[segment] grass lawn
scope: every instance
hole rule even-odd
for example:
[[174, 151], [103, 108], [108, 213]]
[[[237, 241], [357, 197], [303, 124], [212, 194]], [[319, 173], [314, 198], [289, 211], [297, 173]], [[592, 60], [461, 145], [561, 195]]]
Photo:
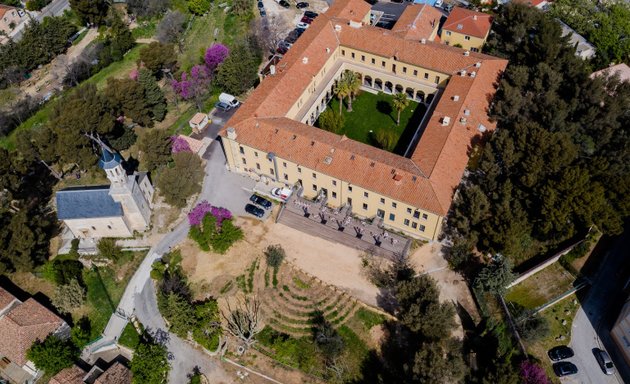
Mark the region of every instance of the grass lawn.
[[[393, 107], [392, 101], [393, 97], [383, 93], [375, 94], [363, 91], [352, 104], [353, 112], [347, 112], [345, 104], [342, 113], [345, 118], [344, 128], [338, 134], [343, 134], [350, 138], [366, 144], [377, 146], [369, 131], [375, 132], [380, 129], [394, 130], [397, 138], [397, 144], [392, 152], [402, 154], [407, 146], [426, 111], [425, 107], [421, 104], [411, 101], [406, 109], [401, 112], [400, 125], [396, 126], [397, 113]], [[339, 99], [333, 98], [328, 106], [335, 111], [339, 110]]]
[[142, 38], [150, 38], [154, 36], [156, 32], [157, 25], [159, 21], [156, 19], [152, 20], [144, 20], [139, 22], [137, 27], [132, 30], [132, 34], [135, 39]]
[[514, 303], [528, 309], [533, 309], [542, 305], [557, 296], [570, 289], [575, 278], [558, 263], [554, 264], [539, 272], [522, 282], [511, 288], [505, 296], [506, 301]]
[[[547, 373], [548, 377], [555, 378], [555, 374], [553, 372], [551, 363], [546, 354], [548, 350], [558, 345], [566, 345], [570, 342], [572, 322], [580, 304], [574, 304], [575, 295], [571, 295], [562, 301], [544, 310], [540, 315], [546, 319], [550, 327], [549, 335], [545, 338], [533, 342], [525, 341], [525, 345], [528, 352], [538, 358], [541, 362]], [[556, 341], [556, 337], [564, 336], [566, 340]], [[567, 323], [562, 324], [563, 320]]]
[[88, 315], [90, 319], [92, 327], [91, 334], [91, 340], [98, 338], [105, 328], [110, 317], [115, 310], [125, 290], [127, 283], [143, 259], [145, 252], [127, 252], [124, 257], [110, 267], [101, 267], [89, 270], [84, 270], [83, 276], [87, 289], [87, 298], [86, 303], [89, 308]]
[[128, 323], [124, 329], [118, 341], [118, 343], [131, 349], [135, 349], [138, 344], [140, 340], [140, 336], [133, 325], [134, 324]]

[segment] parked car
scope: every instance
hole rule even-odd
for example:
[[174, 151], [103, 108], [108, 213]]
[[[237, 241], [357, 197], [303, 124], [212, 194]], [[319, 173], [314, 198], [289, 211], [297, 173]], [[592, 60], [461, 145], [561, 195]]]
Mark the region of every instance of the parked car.
[[305, 28], [297, 28], [293, 30], [298, 34], [298, 37], [302, 35], [306, 30]]
[[293, 35], [289, 34], [285, 39], [286, 42], [292, 44], [294, 44], [297, 40], [298, 36], [294, 34]]
[[256, 204], [261, 206], [266, 209], [270, 209], [272, 206], [272, 202], [260, 196], [254, 194], [250, 196], [250, 201]]
[[563, 346], [557, 346], [553, 348], [548, 351], [548, 355], [551, 360], [555, 362], [569, 358], [574, 356], [574, 352], [573, 351], [570, 347], [561, 345]]
[[292, 194], [292, 190], [288, 188], [273, 188], [271, 192], [273, 196], [277, 197], [283, 200], [287, 200], [291, 195]]
[[578, 368], [572, 363], [565, 361], [561, 361], [563, 362], [554, 363], [552, 367], [553, 367], [554, 373], [559, 377], [561, 377], [575, 374], [578, 372]]
[[308, 16], [303, 16], [300, 21], [305, 23], [310, 24], [313, 22], [313, 19], [306, 17]]
[[435, 1], [434, 6], [440, 8], [443, 4], [443, 0], [436, 0], [436, 3]]
[[290, 8], [290, 3], [285, 0], [281, 0], [277, 3], [284, 8]]
[[227, 104], [223, 102], [217, 102], [215, 105], [216, 108], [224, 112], [226, 112], [230, 110], [231, 109], [230, 105]]
[[265, 17], [266, 16], [266, 12], [264, 8], [263, 8], [259, 9], [259, 10], [261, 17]]
[[279, 47], [286, 48], [288, 51], [292, 46], [293, 44], [285, 40], [281, 41], [280, 40]]
[[448, 13], [450, 13], [454, 7], [452, 4], [445, 4], [443, 7], [444, 10]]
[[276, 50], [277, 53], [283, 55], [287, 53], [288, 52], [288, 48], [279, 46]]
[[262, 1], [258, 1], [257, 5], [259, 9], [264, 9], [264, 5]]
[[307, 2], [299, 2], [296, 4], [296, 8], [298, 9], [302, 9], [307, 8], [309, 7], [309, 3]]
[[305, 29], [304, 30], [308, 28], [309, 26], [309, 24], [303, 22], [299, 22], [297, 25], [297, 28], [301, 29]]
[[245, 209], [246, 212], [251, 214], [259, 218], [262, 218], [264, 215], [264, 210], [255, 206], [255, 205], [250, 204], [246, 204]]
[[594, 354], [601, 368], [606, 375], [612, 375], [614, 372], [614, 365], [610, 357], [606, 351], [599, 349], [594, 350]]
[[316, 18], [318, 15], [318, 13], [312, 11], [308, 11], [308, 10], [304, 12], [304, 16], [308, 17], [312, 19]]

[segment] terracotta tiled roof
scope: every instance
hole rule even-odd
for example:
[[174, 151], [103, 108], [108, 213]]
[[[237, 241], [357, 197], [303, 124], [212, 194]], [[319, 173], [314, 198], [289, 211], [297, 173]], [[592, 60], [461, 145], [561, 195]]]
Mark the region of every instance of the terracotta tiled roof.
[[82, 384], [84, 383], [83, 379], [87, 373], [82, 369], [74, 364], [73, 366], [68, 368], [64, 369], [50, 379], [49, 384]]
[[189, 123], [198, 125], [199, 124], [208, 116], [204, 113], [196, 113], [189, 121]]
[[393, 27], [392, 32], [405, 39], [419, 41], [423, 38], [429, 40], [433, 31], [439, 24], [442, 13], [433, 7], [426, 4], [410, 4], [405, 9]]
[[14, 307], [0, 319], [0, 354], [7, 357], [21, 367], [26, 363], [26, 352], [37, 339], [42, 340], [59, 328], [65, 322], [31, 297], [23, 303]]
[[13, 7], [7, 6], [2, 4], [0, 4], [0, 18], [4, 17], [4, 15], [10, 10], [15, 8]]
[[448, 17], [442, 28], [444, 30], [448, 30], [462, 34], [464, 34], [481, 38], [485, 38], [490, 30], [492, 22], [492, 16], [484, 13], [474, 11], [459, 7], [455, 7]]
[[13, 302], [16, 298], [10, 293], [1, 287], [0, 288], [0, 312]]
[[[508, 62], [491, 56], [471, 52], [464, 54], [465, 50], [428, 41], [423, 43], [406, 39], [394, 32], [371, 26], [350, 26], [347, 20], [337, 17], [339, 10], [353, 8], [343, 4], [361, 2], [362, 0], [336, 0], [331, 10], [319, 16], [278, 64], [276, 75], [266, 77], [224, 127], [220, 134], [225, 136], [227, 127], [235, 128], [238, 142], [268, 152], [272, 152], [293, 162], [440, 215], [445, 215], [449, 209], [453, 192], [460, 180], [468, 161], [468, 147], [473, 136], [478, 133], [478, 123], [490, 130], [494, 128], [486, 114], [495, 86], [495, 81]], [[311, 81], [339, 45], [395, 59], [400, 62], [416, 65], [452, 76], [418, 145], [411, 158], [405, 158], [292, 120], [285, 117]], [[465, 110], [470, 110], [468, 124], [463, 126], [458, 120]], [[440, 121], [441, 114], [451, 115], [451, 122], [444, 127]], [[449, 98], [458, 94], [459, 100], [455, 103]], [[326, 157], [333, 158], [329, 165], [323, 161]], [[458, 75], [463, 69], [468, 73], [463, 77]], [[469, 75], [475, 70], [475, 78]]]
[[367, 14], [371, 12], [371, 7], [366, 1], [360, 0], [354, 0], [350, 1], [333, 1], [333, 3], [325, 13], [330, 17], [336, 17], [353, 21], [358, 22], [362, 21]]
[[131, 384], [132, 379], [132, 375], [130, 370], [125, 366], [117, 362], [110, 367], [102, 374], [95, 380], [94, 384]]

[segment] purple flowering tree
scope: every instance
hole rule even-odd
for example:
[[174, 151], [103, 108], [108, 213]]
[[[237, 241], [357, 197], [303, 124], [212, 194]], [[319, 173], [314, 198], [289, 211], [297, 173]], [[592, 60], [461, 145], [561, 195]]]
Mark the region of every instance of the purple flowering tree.
[[190, 146], [186, 140], [180, 136], [171, 136], [171, 147], [172, 153], [186, 152], [190, 152], [193, 150], [191, 150]]
[[532, 362], [528, 361], [523, 361], [520, 366], [520, 371], [522, 379], [524, 384], [551, 384], [551, 383], [545, 372], [543, 368], [536, 364]]
[[228, 57], [229, 53], [229, 49], [223, 44], [218, 43], [214, 44], [206, 50], [204, 57], [206, 66], [209, 71], [212, 72]]
[[207, 201], [203, 200], [189, 212], [188, 217], [189, 222], [191, 226], [199, 226], [202, 222], [203, 218], [209, 213], [215, 217], [217, 221], [217, 225], [220, 226], [223, 220], [232, 219], [232, 214], [228, 209], [220, 207], [216, 207], [211, 205]]
[[183, 72], [179, 81], [172, 79], [171, 84], [176, 94], [184, 100], [194, 100], [199, 111], [201, 109], [204, 97], [208, 93], [211, 79], [210, 73], [204, 65], [194, 65], [189, 74]]

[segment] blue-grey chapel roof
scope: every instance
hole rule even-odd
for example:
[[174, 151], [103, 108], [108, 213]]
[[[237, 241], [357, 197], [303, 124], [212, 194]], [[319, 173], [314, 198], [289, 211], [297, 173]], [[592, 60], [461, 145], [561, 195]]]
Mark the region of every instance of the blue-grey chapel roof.
[[69, 188], [56, 192], [57, 217], [60, 220], [86, 218], [94, 218], [123, 216], [123, 212], [121, 204], [113, 200], [109, 193], [109, 186], [99, 186], [95, 187], [87, 187]]

